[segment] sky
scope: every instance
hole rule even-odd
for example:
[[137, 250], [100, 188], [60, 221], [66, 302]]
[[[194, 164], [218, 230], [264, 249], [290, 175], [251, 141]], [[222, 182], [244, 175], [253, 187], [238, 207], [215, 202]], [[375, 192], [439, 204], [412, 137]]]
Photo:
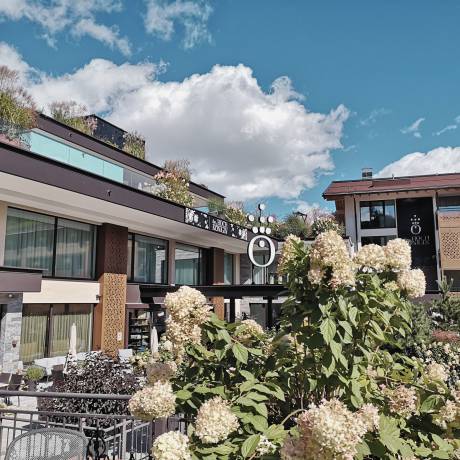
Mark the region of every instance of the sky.
[[21, 79], [45, 114], [51, 101], [74, 100], [123, 128], [138, 131], [146, 137], [148, 161], [161, 165], [167, 159], [190, 159], [194, 180], [252, 208], [258, 202], [266, 202], [268, 211], [280, 217], [294, 210], [309, 212], [313, 206], [332, 207], [322, 199], [322, 192], [332, 180], [359, 179], [363, 167], [372, 167], [375, 175], [382, 176], [452, 172], [460, 170], [460, 71], [459, 0], [393, 0], [288, 0], [0, 0], [0, 63], [18, 70]]

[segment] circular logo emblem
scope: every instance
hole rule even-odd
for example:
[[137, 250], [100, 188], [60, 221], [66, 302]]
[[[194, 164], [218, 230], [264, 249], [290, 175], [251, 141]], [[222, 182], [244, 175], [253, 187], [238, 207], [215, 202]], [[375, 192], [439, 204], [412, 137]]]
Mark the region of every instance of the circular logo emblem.
[[[265, 209], [265, 205], [261, 203], [258, 206], [258, 218], [252, 214], [248, 215], [247, 220], [253, 225], [252, 230], [255, 235], [249, 243], [247, 252], [250, 260], [253, 265], [262, 268], [267, 267], [273, 263], [276, 253], [275, 247], [273, 241], [267, 236], [271, 234], [272, 229], [268, 226], [274, 222], [274, 217], [272, 216], [265, 217], [261, 214]], [[264, 249], [268, 249], [269, 253], [268, 261], [264, 263], [257, 262], [254, 255], [254, 251], [256, 243], [259, 248]], [[258, 220], [259, 226], [255, 225], [256, 218]]]

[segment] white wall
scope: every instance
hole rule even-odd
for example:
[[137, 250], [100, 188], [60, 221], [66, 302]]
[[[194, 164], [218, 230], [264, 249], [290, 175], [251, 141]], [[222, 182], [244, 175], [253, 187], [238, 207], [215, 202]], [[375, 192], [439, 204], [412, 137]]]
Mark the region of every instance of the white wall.
[[36, 303], [88, 303], [93, 304], [98, 303], [97, 295], [100, 295], [100, 286], [98, 281], [74, 281], [52, 280], [43, 279], [42, 284], [42, 290], [38, 293], [24, 293], [23, 302], [27, 304]]

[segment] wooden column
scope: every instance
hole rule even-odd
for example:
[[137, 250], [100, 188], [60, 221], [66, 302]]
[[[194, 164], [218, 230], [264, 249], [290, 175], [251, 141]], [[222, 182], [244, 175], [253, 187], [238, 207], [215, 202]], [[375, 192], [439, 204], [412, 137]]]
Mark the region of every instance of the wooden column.
[[[220, 248], [210, 248], [210, 257], [209, 272], [210, 284], [215, 285], [224, 284], [224, 250]], [[219, 319], [224, 320], [225, 318], [224, 297], [212, 297], [211, 300], [214, 306], [214, 310]]]
[[95, 308], [93, 334], [93, 348], [98, 349], [115, 356], [119, 349], [124, 347], [127, 274], [127, 257], [128, 229], [110, 224], [103, 224], [98, 230], [97, 261], [97, 274], [100, 285], [100, 301]]

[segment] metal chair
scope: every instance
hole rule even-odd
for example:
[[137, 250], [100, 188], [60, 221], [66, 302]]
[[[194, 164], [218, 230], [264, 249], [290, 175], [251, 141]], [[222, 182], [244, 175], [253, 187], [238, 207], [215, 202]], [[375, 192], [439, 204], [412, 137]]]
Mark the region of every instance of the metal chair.
[[[12, 374], [8, 385], [8, 391], [19, 391], [21, 387], [23, 378], [21, 374]], [[20, 398], [18, 395], [18, 407], [20, 404]]]
[[85, 460], [86, 456], [87, 440], [84, 434], [80, 432], [72, 430], [55, 428], [42, 429], [34, 430], [24, 433], [13, 440], [6, 450], [5, 460]]

